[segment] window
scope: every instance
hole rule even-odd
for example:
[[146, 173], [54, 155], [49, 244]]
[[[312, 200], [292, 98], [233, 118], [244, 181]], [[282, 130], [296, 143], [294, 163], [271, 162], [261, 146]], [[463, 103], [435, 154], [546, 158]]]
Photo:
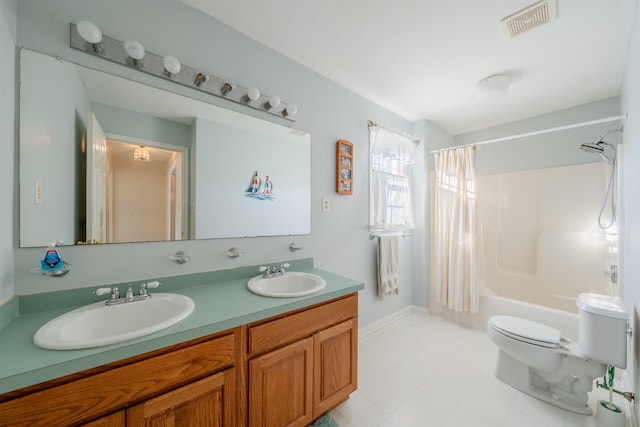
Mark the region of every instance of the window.
[[410, 137], [375, 126], [370, 126], [370, 232], [401, 232], [415, 228], [413, 217], [411, 181], [411, 169], [414, 162], [415, 148], [415, 143]]

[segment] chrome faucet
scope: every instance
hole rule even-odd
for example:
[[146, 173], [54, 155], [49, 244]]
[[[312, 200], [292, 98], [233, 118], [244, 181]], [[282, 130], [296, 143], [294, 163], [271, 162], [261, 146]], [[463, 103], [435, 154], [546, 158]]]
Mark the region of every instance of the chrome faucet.
[[282, 276], [286, 273], [285, 269], [290, 267], [290, 263], [285, 263], [278, 266], [260, 266], [259, 271], [263, 273], [262, 278], [268, 278]]
[[131, 285], [129, 285], [127, 290], [126, 293], [125, 298], [126, 302], [130, 302], [134, 300], [134, 293], [131, 287]]
[[117, 287], [108, 288], [108, 287], [96, 289], [93, 294], [100, 295], [104, 295], [110, 293], [110, 297], [105, 304], [109, 306], [148, 299], [152, 296], [148, 293], [148, 289], [152, 288], [156, 288], [162, 284], [156, 280], [151, 282], [140, 284], [140, 288], [137, 295], [132, 289], [132, 285], [129, 285], [124, 297], [120, 298], [120, 293]]

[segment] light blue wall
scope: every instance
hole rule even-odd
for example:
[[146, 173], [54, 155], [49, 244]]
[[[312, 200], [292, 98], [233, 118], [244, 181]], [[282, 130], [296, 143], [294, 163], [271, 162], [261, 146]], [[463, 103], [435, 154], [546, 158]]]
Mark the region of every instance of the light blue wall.
[[110, 106], [98, 103], [92, 103], [91, 109], [96, 116], [102, 128], [106, 133], [137, 138], [144, 140], [159, 142], [175, 145], [186, 146], [190, 146], [191, 132], [191, 126], [144, 114], [133, 112]]
[[15, 121], [15, 85], [16, 51], [15, 47], [17, 18], [17, 0], [0, 0], [0, 55], [3, 59], [0, 63], [0, 148], [2, 152], [0, 159], [0, 210], [0, 304], [10, 299], [14, 292], [14, 213], [17, 204], [14, 200], [14, 145], [16, 128]]
[[[20, 57], [22, 83], [20, 89], [20, 143], [19, 154], [21, 167], [20, 182], [20, 211], [22, 222], [20, 233], [20, 244], [28, 248], [61, 240], [69, 245], [82, 238], [76, 232], [78, 211], [72, 207], [85, 203], [76, 184], [83, 168], [80, 148], [85, 138], [90, 101], [75, 65], [25, 50]], [[36, 181], [41, 184], [41, 202], [36, 204]], [[57, 82], [53, 86], [49, 80], [41, 78], [43, 74]], [[59, 212], [68, 212], [64, 216]]]
[[[483, 145], [478, 146], [477, 157], [477, 173], [481, 175], [529, 170], [596, 162], [601, 160], [599, 156], [584, 152], [579, 149], [580, 144], [591, 142], [600, 135], [621, 126], [621, 120], [578, 127]], [[455, 145], [461, 145], [491, 140], [508, 136], [522, 135], [528, 133], [575, 125], [596, 120], [620, 115], [619, 99], [614, 97], [599, 101], [549, 113], [531, 118], [489, 128], [475, 132], [456, 136], [454, 141]], [[620, 142], [620, 133], [607, 136], [607, 142], [614, 144]]]
[[[624, 80], [621, 93], [621, 110], [628, 114], [628, 118], [625, 122], [624, 135], [624, 150], [622, 166], [621, 190], [620, 257], [621, 261], [620, 270], [626, 308], [631, 314], [633, 336], [629, 350], [628, 366], [624, 376], [625, 382], [624, 390], [634, 389], [636, 397], [640, 395], [640, 264], [640, 130], [640, 62], [640, 11], [637, 4], [633, 31], [629, 46]], [[640, 406], [635, 404], [636, 420], [640, 419]]]
[[[16, 294], [23, 294], [67, 288], [95, 287], [101, 284], [256, 264], [271, 263], [289, 259], [313, 257], [317, 266], [365, 283], [365, 290], [360, 293], [360, 325], [366, 325], [414, 304], [414, 289], [425, 286], [422, 268], [414, 270], [414, 243], [425, 240], [423, 218], [418, 218], [419, 234], [401, 240], [400, 295], [380, 301], [376, 295], [376, 242], [368, 237], [368, 140], [367, 119], [407, 132], [413, 131], [411, 123], [206, 16], [174, 0], [103, 1], [97, 0], [59, 0], [48, 2], [36, 0], [21, 0], [18, 5], [18, 27], [17, 44], [33, 50], [60, 56], [70, 61], [156, 86], [262, 118], [288, 124], [283, 120], [140, 73], [68, 48], [69, 24], [86, 18], [99, 26], [104, 34], [120, 39], [137, 39], [152, 53], [177, 56], [184, 64], [205, 69], [213, 74], [230, 78], [239, 85], [259, 87], [264, 93], [279, 95], [283, 100], [297, 104], [299, 108], [295, 127], [311, 134], [311, 210], [312, 232], [309, 236], [206, 240], [186, 242], [120, 244], [112, 246], [63, 248], [62, 254], [73, 266], [73, 270], [63, 278], [52, 280], [28, 273], [41, 256], [41, 249], [16, 249]], [[335, 144], [338, 139], [346, 139], [354, 143], [354, 194], [349, 197], [335, 194]], [[178, 250], [188, 250], [193, 260], [183, 266], [170, 262], [167, 257]], [[243, 257], [233, 260], [226, 257], [225, 252], [233, 245], [246, 252]], [[321, 212], [321, 197], [330, 197], [330, 212]], [[306, 249], [294, 254], [287, 249], [294, 240]], [[426, 307], [424, 295], [415, 302]]]

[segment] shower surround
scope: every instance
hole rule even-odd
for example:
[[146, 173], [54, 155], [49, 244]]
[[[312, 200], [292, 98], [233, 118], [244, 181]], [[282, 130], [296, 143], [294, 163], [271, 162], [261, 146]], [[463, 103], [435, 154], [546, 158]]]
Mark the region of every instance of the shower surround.
[[496, 314], [517, 316], [540, 322], [560, 330], [567, 338], [578, 340], [578, 318], [575, 297], [583, 291], [611, 295], [617, 295], [617, 285], [612, 284], [607, 272], [617, 261], [617, 241], [609, 239], [598, 226], [597, 219], [605, 193], [610, 171], [609, 166], [603, 162], [483, 175], [478, 176], [478, 269], [480, 292], [480, 310], [476, 315], [451, 311], [436, 303], [434, 286], [429, 287], [430, 313], [444, 317], [459, 324], [478, 329], [486, 329], [488, 318]]
[[606, 188], [610, 169], [604, 162], [483, 176], [478, 178], [478, 210], [480, 229], [479, 259], [478, 264], [480, 283], [484, 285], [485, 293], [565, 311], [576, 313], [575, 297], [582, 292], [612, 294], [615, 290], [607, 273], [617, 261], [617, 242], [598, 227], [597, 220]]

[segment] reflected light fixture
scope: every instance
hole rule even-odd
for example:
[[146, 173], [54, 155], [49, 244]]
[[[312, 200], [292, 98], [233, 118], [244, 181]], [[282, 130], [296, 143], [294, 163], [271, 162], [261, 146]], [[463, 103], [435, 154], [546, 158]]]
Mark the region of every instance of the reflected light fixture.
[[143, 146], [138, 146], [140, 147], [135, 148], [133, 153], [133, 157], [135, 161], [136, 160], [144, 162], [150, 162], [150, 153], [147, 148]]
[[478, 82], [476, 89], [477, 96], [481, 99], [494, 99], [503, 96], [508, 90], [512, 79], [508, 76], [503, 74], [497, 74], [485, 78]]
[[172, 56], [165, 56], [163, 59], [163, 63], [165, 74], [170, 78], [172, 78], [181, 71], [181, 63], [176, 57]]
[[268, 101], [265, 104], [265, 108], [268, 110], [274, 109], [280, 105], [280, 100], [279, 96], [274, 95], [274, 96], [269, 97]]
[[134, 66], [142, 66], [142, 60], [145, 55], [145, 50], [141, 43], [135, 40], [128, 40], [124, 42], [124, 49], [128, 56], [127, 60]]
[[85, 41], [91, 45], [94, 52], [102, 52], [103, 50], [101, 43], [102, 39], [102, 34], [99, 28], [94, 24], [88, 21], [82, 21], [77, 22], [77, 30], [80, 35]]
[[249, 103], [256, 101], [260, 98], [260, 92], [257, 88], [253, 87], [247, 88], [246, 101]]
[[283, 110], [282, 114], [286, 117], [294, 116], [297, 112], [298, 110], [296, 105], [294, 104], [290, 104]]

